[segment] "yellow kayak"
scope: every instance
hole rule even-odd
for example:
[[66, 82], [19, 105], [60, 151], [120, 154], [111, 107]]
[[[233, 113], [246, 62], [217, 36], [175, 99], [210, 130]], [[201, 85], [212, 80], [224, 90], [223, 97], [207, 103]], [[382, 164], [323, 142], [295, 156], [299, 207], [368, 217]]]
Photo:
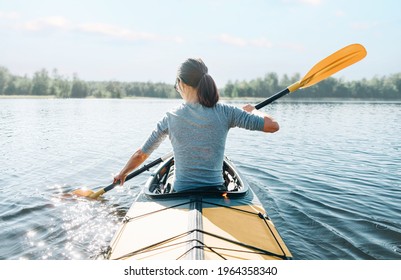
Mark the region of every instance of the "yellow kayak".
[[105, 254], [106, 259], [170, 260], [271, 260], [292, 259], [291, 254], [257, 197], [230, 160], [226, 156], [223, 168], [225, 182], [224, 187], [211, 187], [208, 191], [196, 192], [174, 192], [170, 183], [174, 169], [174, 158], [172, 157], [159, 165], [147, 182], [143, 190], [138, 196], [126, 215], [121, 225], [114, 236]]

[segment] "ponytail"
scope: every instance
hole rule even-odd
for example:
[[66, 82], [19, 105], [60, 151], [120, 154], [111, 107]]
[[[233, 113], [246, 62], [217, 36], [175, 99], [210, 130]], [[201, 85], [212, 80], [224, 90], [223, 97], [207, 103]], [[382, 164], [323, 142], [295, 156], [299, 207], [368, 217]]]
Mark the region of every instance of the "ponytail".
[[185, 61], [178, 70], [177, 76], [186, 84], [197, 89], [197, 96], [200, 104], [206, 107], [213, 107], [217, 103], [219, 99], [219, 95], [217, 87], [212, 77], [208, 73], [208, 68], [201, 59], [194, 59], [190, 58]]
[[219, 98], [218, 90], [215, 83], [213, 79], [209, 74], [205, 73], [200, 80], [199, 83], [197, 90], [198, 99], [200, 104], [206, 107], [212, 107], [218, 102]]

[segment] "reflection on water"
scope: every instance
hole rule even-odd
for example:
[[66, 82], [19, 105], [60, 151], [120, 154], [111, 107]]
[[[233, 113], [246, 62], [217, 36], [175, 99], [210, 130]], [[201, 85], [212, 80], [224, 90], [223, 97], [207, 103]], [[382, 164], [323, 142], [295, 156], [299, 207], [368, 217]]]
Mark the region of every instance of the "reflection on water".
[[[335, 102], [306, 103], [276, 103], [265, 109], [279, 121], [281, 129], [278, 133], [269, 135], [237, 129], [230, 130], [226, 151], [255, 190], [296, 259], [401, 259], [401, 141], [401, 126], [394, 125], [401, 119], [401, 103]], [[134, 150], [141, 145], [165, 111], [179, 104], [180, 100], [0, 100], [0, 259], [92, 259], [107, 246], [119, 224], [149, 174], [145, 173], [106, 194], [102, 200], [96, 201], [67, 195], [73, 190], [83, 187], [93, 189], [110, 184], [113, 173], [118, 172]], [[171, 150], [168, 140], [150, 158], [155, 158]]]

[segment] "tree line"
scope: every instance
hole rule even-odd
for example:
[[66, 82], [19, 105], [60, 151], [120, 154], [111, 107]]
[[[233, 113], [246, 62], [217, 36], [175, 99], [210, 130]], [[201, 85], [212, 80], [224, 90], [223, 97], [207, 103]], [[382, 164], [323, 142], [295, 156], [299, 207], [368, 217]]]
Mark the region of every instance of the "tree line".
[[85, 81], [79, 78], [77, 74], [73, 74], [73, 79], [60, 75], [57, 69], [54, 69], [51, 74], [45, 69], [35, 72], [31, 78], [26, 75], [22, 76], [13, 75], [4, 67], [0, 67], [0, 95], [41, 96], [54, 96], [58, 98], [85, 98], [89, 97], [100, 98], [146, 97], [169, 98], [178, 98], [179, 96], [174, 89], [173, 85], [164, 83], [140, 82], [98, 81]]
[[[172, 84], [162, 83], [142, 82], [98, 81], [84, 81], [75, 74], [70, 78], [60, 75], [56, 68], [50, 74], [45, 68], [34, 73], [33, 77], [12, 75], [6, 67], [0, 67], [0, 95], [41, 96], [54, 96], [58, 98], [85, 98], [89, 97], [100, 98], [149, 97], [164, 98], [178, 98], [179, 94], [174, 89]], [[311, 98], [339, 98], [344, 99], [349, 98], [395, 100], [401, 100], [401, 72], [393, 75], [353, 81], [347, 81], [331, 77], [315, 85], [288, 96], [288, 98], [298, 99]], [[298, 73], [290, 77], [286, 74], [281, 77], [274, 73], [267, 73], [264, 77], [246, 81], [229, 81], [220, 91], [220, 96], [231, 98], [242, 98], [247, 97], [264, 98], [270, 96], [287, 87], [301, 78]]]
[[[319, 83], [305, 89], [299, 91], [295, 94], [291, 94], [285, 98], [300, 99], [339, 98], [344, 99], [348, 98], [394, 100], [401, 100], [401, 72], [387, 77], [375, 77], [371, 79], [365, 79], [354, 81], [347, 81], [330, 77], [324, 80]], [[300, 74], [296, 74], [291, 77], [284, 75], [280, 79], [276, 73], [267, 73], [264, 78], [259, 78], [249, 81], [239, 81], [233, 82], [229, 81], [225, 86], [223, 90], [225, 96], [232, 97], [268, 97], [286, 88], [301, 79]]]

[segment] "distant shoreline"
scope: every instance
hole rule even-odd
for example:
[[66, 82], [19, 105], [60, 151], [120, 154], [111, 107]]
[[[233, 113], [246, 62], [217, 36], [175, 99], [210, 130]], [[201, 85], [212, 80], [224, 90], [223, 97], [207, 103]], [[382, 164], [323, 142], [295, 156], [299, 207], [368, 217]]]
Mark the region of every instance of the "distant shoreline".
[[57, 97], [53, 95], [43, 95], [45, 96], [37, 95], [0, 95], [0, 99], [54, 99]]
[[[283, 99], [274, 102], [277, 103], [310, 103], [331, 102], [335, 103], [340, 102], [358, 102], [362, 103], [366, 102], [395, 103], [401, 103], [401, 100], [397, 99], [391, 99], [363, 98], [336, 98], [329, 97], [325, 98], [315, 98]], [[144, 97], [134, 97], [112, 98], [97, 98], [93, 97], [79, 98], [60, 98], [53, 95], [0, 95], [0, 100], [11, 99], [29, 100], [30, 99], [69, 99], [86, 100], [90, 99], [103, 100], [121, 100], [125, 99], [129, 100], [136, 99], [147, 99], [172, 100], [177, 98]], [[264, 100], [264, 98], [246, 97], [220, 97], [220, 101], [230, 101], [235, 102], [255, 104], [260, 102]], [[264, 97], [268, 99], [268, 96]]]

